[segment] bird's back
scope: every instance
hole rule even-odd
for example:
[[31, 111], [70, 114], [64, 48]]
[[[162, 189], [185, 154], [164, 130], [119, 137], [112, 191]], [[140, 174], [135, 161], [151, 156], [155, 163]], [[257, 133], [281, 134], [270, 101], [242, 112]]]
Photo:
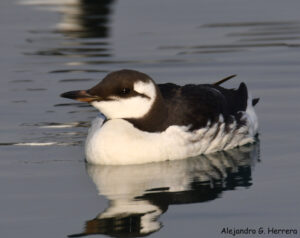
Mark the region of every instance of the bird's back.
[[245, 112], [247, 108], [248, 94], [247, 88], [245, 84], [241, 83], [238, 89], [226, 89], [218, 85], [208, 84], [202, 84], [198, 85], [190, 84], [184, 86], [180, 86], [175, 84], [168, 83], [166, 84], [159, 84], [158, 86], [167, 106], [169, 110], [167, 124], [186, 125], [191, 125], [191, 130], [199, 129], [207, 125], [208, 122], [214, 123], [218, 121], [221, 114], [226, 124], [230, 124], [234, 119], [238, 123], [243, 123], [241, 120], [242, 112]]

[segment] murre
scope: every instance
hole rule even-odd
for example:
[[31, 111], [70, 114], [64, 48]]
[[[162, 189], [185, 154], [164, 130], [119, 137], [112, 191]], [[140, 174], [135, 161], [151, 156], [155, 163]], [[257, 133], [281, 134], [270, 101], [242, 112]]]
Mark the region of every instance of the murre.
[[219, 85], [236, 75], [231, 76], [212, 84], [202, 84], [198, 85], [190, 84], [182, 86], [170, 83], [162, 84], [157, 84], [147, 75], [137, 71], [125, 69], [108, 74], [100, 83], [90, 89], [63, 93], [61, 96], [67, 98], [89, 103], [101, 112], [101, 116], [96, 117], [93, 121], [86, 140], [85, 151], [87, 162], [94, 164], [136, 164], [169, 160], [183, 159], [201, 154], [214, 152], [229, 149], [249, 143], [253, 143], [258, 130], [258, 123], [256, 114], [253, 107], [259, 99], [252, 99], [248, 92], [245, 84], [241, 83], [238, 89], [225, 89]]

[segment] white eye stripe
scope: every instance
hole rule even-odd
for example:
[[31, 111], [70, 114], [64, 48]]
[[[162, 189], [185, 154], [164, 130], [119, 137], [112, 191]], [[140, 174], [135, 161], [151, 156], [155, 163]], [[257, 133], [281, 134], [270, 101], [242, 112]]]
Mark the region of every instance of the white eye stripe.
[[133, 88], [135, 89], [133, 90], [141, 94], [148, 96], [150, 98], [154, 98], [156, 96], [156, 92], [154, 84], [150, 81], [147, 83], [140, 81], [139, 81], [135, 83]]

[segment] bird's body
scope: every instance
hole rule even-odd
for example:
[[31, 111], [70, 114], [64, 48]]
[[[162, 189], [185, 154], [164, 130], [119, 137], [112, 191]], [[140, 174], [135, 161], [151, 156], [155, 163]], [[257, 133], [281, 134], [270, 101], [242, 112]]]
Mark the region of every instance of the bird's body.
[[150, 77], [140, 72], [129, 70], [122, 70], [111, 73], [97, 85], [89, 90], [71, 92], [61, 95], [65, 97], [90, 102], [94, 107], [98, 108], [103, 115], [96, 118], [93, 122], [88, 134], [85, 147], [86, 158], [88, 162], [95, 164], [134, 164], [181, 159], [207, 153], [225, 150], [253, 142], [258, 128], [257, 118], [253, 106], [253, 102], [247, 91], [246, 86], [243, 82], [237, 90], [224, 88], [216, 84], [189, 85], [181, 86], [169, 83], [156, 85]]

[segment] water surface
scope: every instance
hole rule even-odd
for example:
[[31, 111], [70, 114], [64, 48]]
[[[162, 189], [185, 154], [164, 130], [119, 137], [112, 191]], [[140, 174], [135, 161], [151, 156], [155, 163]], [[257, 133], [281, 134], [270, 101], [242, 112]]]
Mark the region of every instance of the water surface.
[[[63, 1], [47, 0], [27, 0], [13, 1], [5, 0], [0, 3], [1, 56], [0, 108], [1, 112], [0, 135], [0, 171], [1, 203], [0, 230], [1, 237], [63, 237], [76, 234], [106, 236], [127, 235], [131, 236], [148, 235], [154, 237], [231, 237], [220, 233], [223, 228], [297, 228], [299, 237], [300, 163], [299, 143], [300, 55], [300, 2], [295, 0], [238, 1], [230, 0], [225, 2], [218, 0], [185, 1], [129, 0], [119, 1], [67, 0]], [[99, 167], [87, 166], [84, 162], [83, 144], [91, 121], [98, 113], [87, 104], [72, 102], [59, 97], [60, 92], [90, 88], [109, 72], [123, 68], [135, 69], [147, 73], [158, 83], [171, 82], [179, 84], [214, 82], [233, 73], [239, 75], [223, 86], [236, 88], [240, 82], [245, 81], [254, 96], [261, 98], [257, 111], [260, 123], [260, 143], [240, 150], [186, 160], [144, 166], [112, 167]], [[134, 180], [130, 175], [135, 174]]]

